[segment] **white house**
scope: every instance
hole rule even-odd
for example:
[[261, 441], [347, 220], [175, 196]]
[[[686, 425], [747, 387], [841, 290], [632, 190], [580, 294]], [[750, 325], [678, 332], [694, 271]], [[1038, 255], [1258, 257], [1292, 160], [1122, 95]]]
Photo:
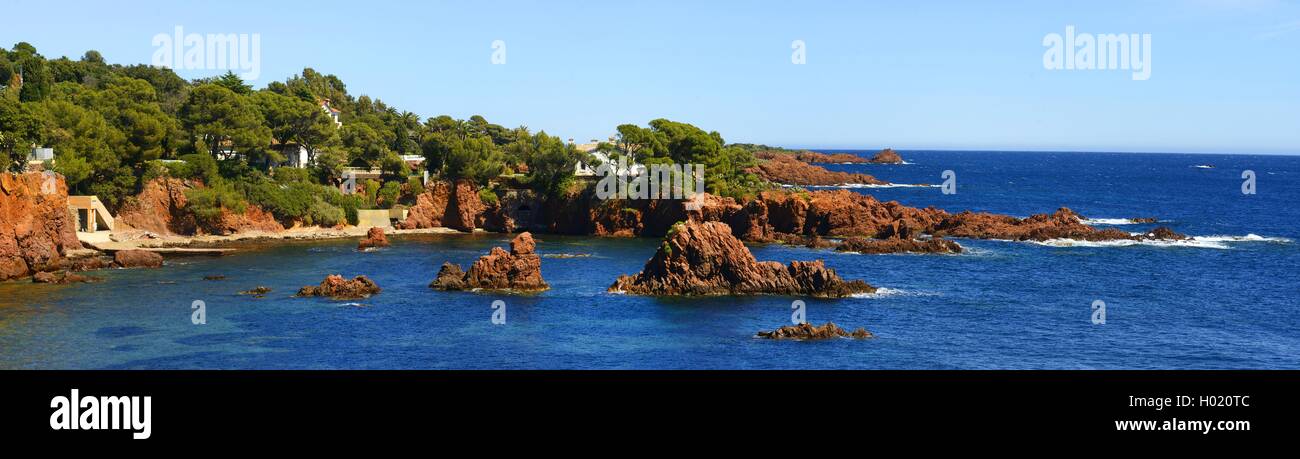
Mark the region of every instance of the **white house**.
[[331, 103], [330, 99], [321, 99], [320, 103], [322, 109], [325, 113], [331, 117], [336, 126], [341, 128], [342, 124], [340, 120], [340, 110], [334, 108], [330, 105]]
[[[625, 175], [636, 176], [640, 175], [646, 172], [646, 166], [634, 163], [628, 164], [626, 160], [620, 161], [611, 160], [606, 153], [598, 151], [590, 151], [589, 153], [595, 158], [596, 162], [609, 165], [614, 171], [615, 175], [621, 176]], [[597, 170], [598, 166], [579, 161], [575, 166], [575, 176], [582, 177], [593, 177], [598, 175]]]

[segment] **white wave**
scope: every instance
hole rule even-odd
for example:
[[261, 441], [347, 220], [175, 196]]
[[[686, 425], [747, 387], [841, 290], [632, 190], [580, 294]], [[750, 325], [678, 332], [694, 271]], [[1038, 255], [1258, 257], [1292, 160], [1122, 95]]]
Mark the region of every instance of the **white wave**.
[[1053, 239], [1042, 241], [1028, 241], [1035, 244], [1054, 247], [1117, 247], [1142, 246], [1200, 248], [1226, 250], [1231, 248], [1231, 243], [1261, 242], [1284, 243], [1291, 243], [1291, 239], [1276, 237], [1265, 237], [1252, 234], [1244, 236], [1195, 236], [1185, 240], [1128, 240], [1088, 241], [1069, 239]]
[[1087, 218], [1083, 219], [1080, 219], [1080, 222], [1087, 225], [1127, 225], [1140, 224], [1132, 219], [1114, 218]]
[[849, 295], [854, 298], [872, 299], [892, 297], [905, 296], [937, 296], [937, 293], [914, 291], [910, 290], [896, 289], [884, 287], [880, 287], [873, 293], [861, 293]]
[[1215, 167], [1211, 165], [1193, 165], [1192, 168], [1207, 169], [1212, 169]]
[[1270, 237], [1260, 236], [1252, 233], [1244, 236], [1229, 236], [1221, 235], [1203, 236], [1193, 237], [1196, 240], [1211, 242], [1266, 242], [1286, 244], [1293, 242], [1291, 239], [1282, 237]]

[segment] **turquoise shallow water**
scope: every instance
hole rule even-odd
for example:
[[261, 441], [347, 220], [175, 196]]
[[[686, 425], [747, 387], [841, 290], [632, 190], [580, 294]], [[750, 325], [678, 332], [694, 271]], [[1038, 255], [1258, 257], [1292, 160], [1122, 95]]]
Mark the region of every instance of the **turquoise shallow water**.
[[[466, 265], [495, 245], [507, 245], [508, 235], [396, 236], [393, 247], [365, 254], [354, 251], [355, 241], [291, 242], [255, 245], [227, 258], [170, 258], [164, 270], [102, 270], [103, 283], [75, 286], [0, 283], [0, 368], [1040, 368], [1300, 368], [1300, 259], [1299, 232], [1300, 157], [1066, 153], [902, 152], [910, 165], [834, 165], [830, 168], [870, 173], [898, 183], [940, 183], [943, 169], [957, 172], [958, 194], [944, 196], [936, 187], [856, 190], [911, 205], [992, 211], [1022, 216], [1068, 206], [1091, 218], [1157, 217], [1176, 230], [1202, 238], [1184, 246], [1071, 247], [998, 241], [960, 241], [971, 251], [957, 256], [909, 255], [864, 256], [773, 245], [751, 247], [762, 260], [823, 259], [843, 276], [886, 288], [881, 295], [835, 300], [767, 296], [690, 299], [646, 298], [604, 292], [617, 275], [638, 272], [658, 241], [538, 236], [541, 254], [590, 254], [584, 258], [543, 258], [543, 274], [553, 289], [531, 296], [435, 292], [426, 287], [444, 260]], [[754, 332], [788, 324], [793, 300], [806, 301], [808, 321], [867, 327], [879, 337], [870, 341], [776, 342], [754, 339]], [[289, 298], [298, 287], [317, 283], [328, 273], [370, 275], [385, 291], [360, 302]], [[1258, 173], [1258, 195], [1242, 196], [1240, 173], [1247, 168]], [[1107, 302], [1107, 324], [1092, 325], [1090, 306], [1095, 299]], [[207, 325], [191, 325], [191, 303], [206, 303]], [[275, 289], [264, 300], [234, 294], [260, 284]], [[493, 300], [506, 302], [507, 324], [491, 324]], [[212, 274], [227, 275], [225, 281], [203, 281]], [[1122, 225], [1132, 232], [1151, 225]]]

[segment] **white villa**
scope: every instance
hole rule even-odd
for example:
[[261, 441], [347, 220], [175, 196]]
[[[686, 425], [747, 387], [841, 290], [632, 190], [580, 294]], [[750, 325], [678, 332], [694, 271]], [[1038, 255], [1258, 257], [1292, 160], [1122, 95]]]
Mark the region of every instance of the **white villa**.
[[[295, 142], [290, 142], [282, 145], [277, 142], [273, 141], [272, 147], [280, 152], [285, 158], [284, 167], [305, 168], [310, 165], [311, 159], [307, 149], [303, 146]], [[332, 107], [330, 99], [321, 99], [319, 102], [322, 111], [329, 115], [336, 127], [341, 129], [342, 125], [340, 119], [340, 110]], [[422, 156], [419, 160], [423, 161]]]

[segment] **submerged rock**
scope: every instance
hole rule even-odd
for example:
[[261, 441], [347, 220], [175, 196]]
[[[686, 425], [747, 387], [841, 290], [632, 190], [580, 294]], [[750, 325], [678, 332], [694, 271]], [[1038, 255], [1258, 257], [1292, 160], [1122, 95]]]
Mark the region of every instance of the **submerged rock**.
[[203, 277], [203, 279], [207, 281], [218, 281], [225, 280], [227, 276], [223, 275], [208, 275]]
[[114, 266], [121, 268], [157, 268], [163, 266], [163, 258], [160, 254], [144, 250], [121, 250], [114, 253]]
[[431, 288], [443, 290], [469, 290], [476, 289], [522, 291], [527, 292], [548, 290], [549, 286], [542, 278], [540, 270], [541, 258], [535, 253], [535, 242], [530, 233], [524, 232], [515, 237], [511, 242], [511, 248], [509, 252], [499, 247], [494, 247], [489, 254], [475, 261], [468, 272], [464, 272], [459, 266], [449, 262], [443, 264], [436, 279], [430, 284]]
[[382, 228], [372, 227], [367, 232], [367, 236], [358, 243], [358, 250], [362, 250], [370, 248], [386, 247], [390, 245]]
[[374, 282], [365, 276], [358, 276], [350, 280], [345, 279], [339, 275], [330, 275], [318, 286], [305, 286], [297, 292], [296, 297], [329, 297], [335, 299], [363, 299], [382, 291]]
[[85, 276], [69, 272], [59, 272], [55, 273], [47, 272], [38, 272], [32, 276], [33, 283], [61, 284], [100, 282], [100, 278]]
[[843, 338], [863, 339], [874, 338], [873, 334], [863, 328], [850, 332], [838, 326], [831, 321], [821, 326], [814, 326], [807, 323], [784, 326], [772, 331], [761, 331], [757, 333], [758, 337], [770, 339], [818, 340], [822, 339]]
[[958, 243], [940, 238], [934, 238], [923, 241], [919, 240], [895, 238], [885, 239], [849, 238], [836, 246], [836, 250], [842, 252], [852, 252], [864, 254], [915, 253], [962, 253], [963, 249]]
[[239, 292], [238, 295], [248, 295], [259, 296], [259, 297], [271, 292], [272, 290], [271, 288], [263, 286], [259, 286], [249, 290]]
[[620, 276], [608, 291], [645, 295], [738, 295], [763, 294], [807, 295], [821, 297], [843, 297], [858, 293], [873, 293], [876, 289], [863, 281], [845, 281], [820, 261], [793, 261], [788, 266], [772, 261], [758, 262], [740, 240], [733, 236], [729, 227], [723, 223], [687, 221], [674, 226], [655, 254], [645, 265], [641, 274]]

